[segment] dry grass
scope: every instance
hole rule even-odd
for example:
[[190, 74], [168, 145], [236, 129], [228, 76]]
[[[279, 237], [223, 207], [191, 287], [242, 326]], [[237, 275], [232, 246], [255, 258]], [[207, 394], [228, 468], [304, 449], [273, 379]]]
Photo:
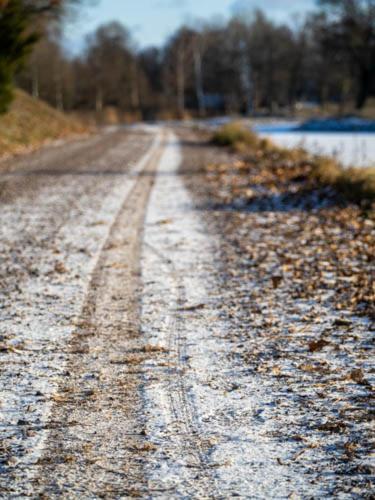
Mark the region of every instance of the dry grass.
[[219, 146], [228, 146], [233, 148], [237, 150], [243, 150], [249, 147], [254, 147], [258, 145], [259, 141], [258, 137], [252, 132], [244, 127], [239, 123], [234, 122], [223, 126], [214, 133], [212, 139], [212, 143]]
[[364, 199], [375, 200], [375, 167], [361, 168], [351, 168], [345, 169], [338, 163], [334, 160], [326, 157], [315, 157], [312, 162], [311, 178], [319, 183], [319, 184], [333, 186], [347, 197], [356, 201], [360, 201]]
[[352, 193], [358, 193], [357, 195], [358, 197], [362, 196], [368, 199], [375, 200], [375, 167], [370, 167], [366, 168], [358, 169], [353, 168], [344, 171], [338, 181], [339, 186], [343, 189], [348, 189]]
[[312, 182], [327, 186], [331, 186], [348, 198], [355, 201], [360, 202], [364, 200], [375, 201], [375, 167], [361, 168], [354, 167], [345, 169], [334, 159], [327, 157], [312, 156], [305, 152], [298, 149], [291, 150], [274, 145], [270, 140], [260, 138], [254, 133], [248, 130], [239, 123], [233, 123], [224, 126], [214, 133], [211, 140], [215, 145], [230, 147], [238, 152], [244, 153], [255, 152], [262, 157], [266, 156], [275, 157], [280, 161], [287, 162], [291, 165], [303, 162], [310, 165], [309, 172], [309, 178]]
[[49, 141], [55, 140], [67, 137], [71, 135], [87, 133], [87, 128], [76, 119], [62, 113], [52, 108], [44, 102], [34, 99], [23, 91], [17, 90], [15, 99], [9, 112], [0, 116], [0, 158], [29, 151], [36, 148]]

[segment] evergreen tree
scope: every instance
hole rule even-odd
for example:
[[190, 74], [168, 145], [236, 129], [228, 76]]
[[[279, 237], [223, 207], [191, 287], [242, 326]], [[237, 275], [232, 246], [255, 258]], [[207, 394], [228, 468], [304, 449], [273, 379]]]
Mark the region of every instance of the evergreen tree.
[[65, 12], [67, 7], [81, 3], [81, 0], [0, 0], [0, 113], [4, 113], [7, 110], [12, 99], [15, 74], [23, 64], [32, 49], [34, 44], [43, 33], [45, 28], [51, 20], [55, 20], [61, 17]]
[[36, 33], [28, 31], [30, 20], [31, 12], [26, 9], [22, 0], [9, 0], [0, 4], [0, 113], [4, 113], [8, 108], [13, 96], [13, 81], [16, 71], [20, 68], [38, 37]]

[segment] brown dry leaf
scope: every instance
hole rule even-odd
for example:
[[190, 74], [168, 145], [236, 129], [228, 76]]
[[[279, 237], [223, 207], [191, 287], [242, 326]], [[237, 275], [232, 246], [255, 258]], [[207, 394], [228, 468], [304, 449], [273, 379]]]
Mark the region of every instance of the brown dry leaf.
[[365, 381], [363, 371], [360, 369], [354, 369], [349, 373], [348, 378], [353, 381], [359, 384], [363, 384]]
[[156, 223], [159, 225], [166, 225], [171, 223], [174, 221], [171, 219], [163, 219], [165, 220], [161, 220]]
[[145, 443], [137, 444], [136, 444], [132, 446], [132, 450], [140, 452], [149, 452], [157, 450], [157, 446], [150, 442], [143, 442]]
[[51, 399], [55, 402], [58, 403], [64, 403], [68, 401], [69, 399], [70, 398], [66, 395], [60, 394], [53, 394], [55, 395], [51, 395]]
[[124, 364], [131, 365], [135, 365], [140, 364], [145, 361], [145, 357], [140, 354], [139, 354], [133, 353], [135, 354], [130, 354], [126, 356], [112, 359], [110, 361], [111, 364], [120, 365], [126, 365]]
[[345, 431], [347, 427], [345, 423], [341, 422], [328, 421], [318, 426], [319, 431], [320, 430], [329, 432], [340, 433]]
[[320, 340], [310, 342], [309, 345], [309, 350], [310, 352], [314, 352], [322, 350], [322, 349], [330, 344], [329, 342], [323, 339], [318, 339]]
[[206, 304], [202, 303], [194, 305], [186, 306], [176, 309], [179, 311], [193, 311], [202, 309], [206, 307]]
[[274, 289], [278, 288], [281, 283], [283, 279], [283, 277], [279, 275], [275, 275], [277, 276], [272, 276], [271, 281], [272, 279], [272, 284]]
[[309, 364], [310, 363], [306, 363], [299, 366], [299, 370], [300, 369], [307, 372], [312, 373], [318, 372], [319, 373], [328, 373], [329, 371], [327, 367], [326, 366]]
[[106, 268], [119, 269], [124, 269], [128, 267], [129, 266], [125, 264], [120, 262], [115, 262], [110, 264], [109, 263], [106, 267], [105, 265]]
[[55, 272], [60, 273], [58, 274], [63, 274], [67, 272], [67, 270], [64, 264], [64, 263], [60, 262], [56, 262], [54, 268]]
[[345, 318], [336, 318], [334, 322], [334, 326], [351, 326], [352, 324], [353, 323], [349, 320]]
[[143, 346], [141, 349], [142, 352], [147, 353], [158, 352], [163, 353], [170, 352], [165, 347], [158, 345], [151, 345], [150, 344]]
[[352, 456], [354, 455], [357, 448], [358, 448], [358, 444], [357, 443], [348, 441], [348, 442], [345, 443], [344, 446], [345, 451], [348, 456]]
[[304, 365], [300, 365], [299, 368], [304, 371], [310, 372], [314, 372], [318, 370], [317, 369], [314, 365], [308, 364], [302, 364]]

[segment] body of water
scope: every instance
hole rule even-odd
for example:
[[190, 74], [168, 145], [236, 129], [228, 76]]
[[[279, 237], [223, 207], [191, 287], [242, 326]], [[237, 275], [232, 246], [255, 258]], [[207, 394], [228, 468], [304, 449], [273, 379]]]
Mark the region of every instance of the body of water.
[[278, 145], [288, 148], [302, 147], [313, 154], [331, 156], [336, 158], [339, 162], [348, 167], [352, 166], [363, 167], [375, 166], [375, 132], [318, 130], [304, 130], [298, 122], [269, 122], [253, 125], [252, 128], [263, 137], [267, 137]]

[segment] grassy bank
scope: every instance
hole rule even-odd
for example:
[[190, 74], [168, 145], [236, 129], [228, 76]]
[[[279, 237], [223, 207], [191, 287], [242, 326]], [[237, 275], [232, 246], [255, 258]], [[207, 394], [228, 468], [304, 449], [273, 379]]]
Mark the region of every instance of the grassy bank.
[[231, 147], [234, 151], [246, 154], [255, 154], [260, 158], [268, 160], [288, 162], [303, 167], [309, 181], [320, 185], [331, 186], [350, 199], [359, 202], [366, 200], [375, 201], [375, 167], [363, 168], [352, 168], [344, 169], [338, 162], [331, 158], [310, 155], [304, 151], [299, 149], [291, 150], [278, 147], [269, 140], [260, 138], [254, 133], [238, 123], [232, 123], [224, 126], [215, 132], [212, 137], [212, 142], [217, 145]]
[[18, 90], [14, 101], [9, 112], [0, 116], [0, 158], [23, 153], [37, 148], [50, 141], [65, 138], [69, 136], [83, 134], [88, 129], [77, 120], [62, 113], [52, 108], [44, 102], [35, 99], [22, 91]]

